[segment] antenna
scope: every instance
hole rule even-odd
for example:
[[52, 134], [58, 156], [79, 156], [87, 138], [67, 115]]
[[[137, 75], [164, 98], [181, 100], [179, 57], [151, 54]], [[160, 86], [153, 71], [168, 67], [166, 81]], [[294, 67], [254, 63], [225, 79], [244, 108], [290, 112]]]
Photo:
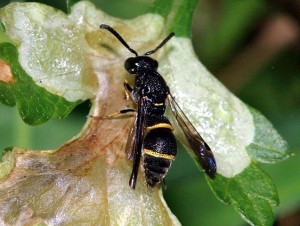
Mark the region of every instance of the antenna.
[[101, 24], [100, 27], [100, 29], [105, 29], [111, 32], [125, 47], [131, 52], [137, 56], [138, 56], [137, 52], [130, 47], [121, 36], [120, 34], [111, 27], [110, 26], [105, 24]]
[[145, 56], [150, 55], [154, 53], [158, 50], [170, 40], [175, 34], [174, 32], [170, 33], [156, 48], [152, 50], [147, 52], [144, 54]]

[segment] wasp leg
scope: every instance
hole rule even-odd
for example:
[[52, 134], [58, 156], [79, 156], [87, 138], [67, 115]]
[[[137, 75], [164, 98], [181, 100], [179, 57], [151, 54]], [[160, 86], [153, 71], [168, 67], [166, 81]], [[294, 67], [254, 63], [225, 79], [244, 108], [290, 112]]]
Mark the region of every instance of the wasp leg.
[[132, 99], [132, 93], [133, 89], [128, 83], [126, 79], [123, 84], [124, 85], [125, 93], [125, 97], [128, 102], [131, 96]]
[[136, 112], [136, 109], [130, 108], [125, 108], [127, 109], [123, 109], [117, 112], [115, 112], [106, 116], [98, 116], [88, 115], [88, 117], [95, 118], [104, 119], [111, 118], [115, 118], [120, 117], [128, 113]]
[[127, 81], [125, 79], [123, 86], [124, 84], [125, 93], [125, 97], [127, 102], [126, 106], [127, 108], [121, 110], [117, 112], [115, 112], [106, 116], [93, 116], [89, 115], [88, 117], [98, 118], [103, 119], [117, 117], [119, 117], [125, 114], [132, 112], [136, 112], [136, 109], [128, 107], [129, 105], [129, 100], [131, 96], [132, 99], [132, 94], [133, 88], [129, 85]]
[[136, 112], [136, 109], [128, 107], [129, 106], [129, 98], [131, 97], [133, 89], [128, 83], [125, 79], [123, 86], [124, 84], [125, 93], [125, 97], [127, 102], [126, 106], [127, 108], [121, 110], [117, 112], [115, 112], [106, 116], [93, 116], [89, 115], [88, 117], [90, 117], [104, 119], [116, 117], [119, 117], [125, 114], [133, 112]]
[[129, 113], [136, 112], [136, 109], [130, 108], [125, 108], [127, 109], [123, 109], [118, 112], [113, 113], [109, 115], [101, 117], [102, 118], [110, 118], [123, 116], [125, 114]]

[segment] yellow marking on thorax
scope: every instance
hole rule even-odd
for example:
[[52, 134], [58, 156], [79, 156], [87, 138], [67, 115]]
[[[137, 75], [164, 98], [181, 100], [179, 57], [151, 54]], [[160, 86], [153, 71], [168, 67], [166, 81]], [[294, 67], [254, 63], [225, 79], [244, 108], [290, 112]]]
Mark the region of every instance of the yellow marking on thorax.
[[151, 156], [155, 157], [162, 158], [169, 160], [174, 160], [175, 158], [175, 156], [167, 154], [164, 154], [153, 151], [149, 149], [144, 149], [144, 153]]
[[154, 129], [161, 128], [169, 129], [173, 131], [174, 130], [171, 124], [167, 123], [158, 123], [156, 124], [155, 124], [151, 126], [147, 127], [148, 132], [149, 131]]
[[163, 106], [165, 104], [163, 103], [155, 103], [152, 105], [157, 106]]

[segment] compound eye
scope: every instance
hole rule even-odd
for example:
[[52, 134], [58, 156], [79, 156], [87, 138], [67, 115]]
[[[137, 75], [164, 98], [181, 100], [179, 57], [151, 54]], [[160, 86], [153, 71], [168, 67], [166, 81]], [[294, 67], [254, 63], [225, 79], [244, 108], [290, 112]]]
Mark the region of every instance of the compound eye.
[[133, 67], [132, 66], [130, 59], [127, 59], [124, 64], [124, 66], [126, 70], [131, 70], [129, 69]]
[[136, 67], [136, 62], [135, 58], [131, 58], [133, 57], [129, 58], [125, 61], [124, 66], [127, 71], [131, 74], [132, 74], [137, 71], [136, 70], [137, 65]]

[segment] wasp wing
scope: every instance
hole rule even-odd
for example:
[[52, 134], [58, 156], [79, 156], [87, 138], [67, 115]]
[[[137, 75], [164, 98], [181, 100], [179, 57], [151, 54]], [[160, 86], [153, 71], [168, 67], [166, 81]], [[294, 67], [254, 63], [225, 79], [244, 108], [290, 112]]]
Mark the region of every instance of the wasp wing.
[[144, 137], [145, 119], [146, 110], [145, 109], [145, 98], [141, 97], [138, 101], [138, 108], [136, 118], [136, 126], [134, 135], [132, 139], [133, 139], [132, 143], [132, 149], [130, 152], [128, 149], [128, 153], [132, 153], [133, 162], [133, 167], [131, 176], [129, 182], [130, 187], [134, 189], [135, 188], [140, 162], [142, 150], [142, 145]]
[[168, 93], [168, 100], [171, 107], [173, 113], [178, 123], [182, 129], [198, 161], [201, 165], [205, 172], [210, 178], [214, 178], [216, 171], [217, 166], [216, 165], [215, 159], [212, 152], [210, 148], [203, 139], [189, 120], [179, 106], [172, 95]]
[[132, 120], [134, 120], [132, 124], [129, 132], [127, 141], [125, 149], [125, 153], [127, 158], [132, 161], [133, 161], [134, 157], [134, 152], [136, 144], [136, 132], [137, 124], [138, 114], [135, 114], [134, 119]]

